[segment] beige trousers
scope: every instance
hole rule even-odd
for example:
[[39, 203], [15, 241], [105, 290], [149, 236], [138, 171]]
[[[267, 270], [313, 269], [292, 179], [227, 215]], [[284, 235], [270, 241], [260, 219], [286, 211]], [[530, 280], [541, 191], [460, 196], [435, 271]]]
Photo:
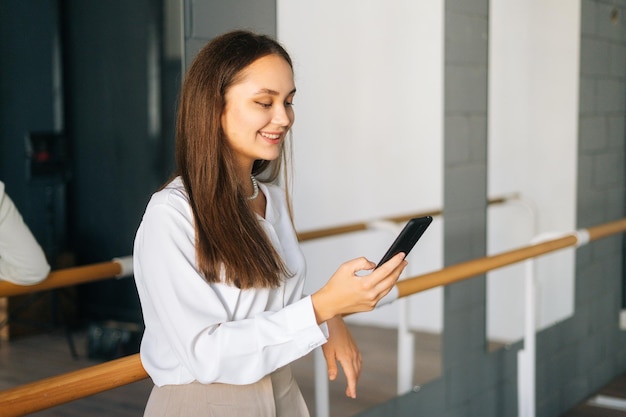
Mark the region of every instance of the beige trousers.
[[290, 367], [286, 366], [265, 377], [256, 383], [248, 385], [215, 384], [202, 384], [198, 382], [182, 385], [168, 385], [160, 387], [155, 386], [152, 390], [145, 409], [144, 417], [285, 417], [309, 417], [308, 409], [297, 384], [292, 375]]

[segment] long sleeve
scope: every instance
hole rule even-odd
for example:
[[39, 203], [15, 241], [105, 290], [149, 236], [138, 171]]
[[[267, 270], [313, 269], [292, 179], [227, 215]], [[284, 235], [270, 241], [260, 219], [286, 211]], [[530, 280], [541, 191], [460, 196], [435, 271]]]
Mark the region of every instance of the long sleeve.
[[30, 285], [35, 284], [45, 279], [50, 271], [50, 267], [42, 249], [29, 229], [10, 197], [4, 193], [4, 186], [0, 181], [0, 279], [23, 285]]
[[[222, 283], [208, 284], [196, 269], [193, 221], [188, 208], [174, 193], [153, 198], [147, 209], [136, 237], [134, 253], [136, 282], [142, 305], [146, 327], [141, 349], [141, 355], [144, 366], [157, 385], [188, 383], [195, 380], [205, 383], [217, 382], [239, 384], [253, 383], [275, 370], [303, 356], [326, 341], [325, 327], [317, 326], [310, 297], [302, 298], [302, 276], [288, 277], [282, 286], [274, 289], [258, 289], [244, 290]], [[280, 226], [268, 225], [272, 230], [269, 235], [275, 245], [281, 243], [279, 238], [284, 234]], [[277, 249], [284, 255], [293, 258], [293, 248], [288, 244]]]

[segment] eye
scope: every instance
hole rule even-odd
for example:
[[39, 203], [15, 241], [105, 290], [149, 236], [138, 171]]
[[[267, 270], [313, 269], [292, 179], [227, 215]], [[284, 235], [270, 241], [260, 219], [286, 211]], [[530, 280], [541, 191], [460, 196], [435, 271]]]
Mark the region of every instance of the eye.
[[294, 105], [293, 101], [286, 101], [285, 104], [285, 106], [289, 107], [293, 107]]
[[272, 104], [273, 103], [258, 102], [257, 100], [256, 104], [260, 105], [263, 108], [271, 108]]

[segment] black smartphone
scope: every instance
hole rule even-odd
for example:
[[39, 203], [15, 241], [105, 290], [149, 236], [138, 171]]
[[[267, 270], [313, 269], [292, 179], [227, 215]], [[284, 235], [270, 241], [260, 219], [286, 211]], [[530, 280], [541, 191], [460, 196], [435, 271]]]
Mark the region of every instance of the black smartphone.
[[423, 217], [410, 219], [377, 265], [376, 268], [383, 264], [398, 253], [402, 252], [408, 255], [411, 250], [421, 237], [432, 221], [432, 216], [427, 216]]

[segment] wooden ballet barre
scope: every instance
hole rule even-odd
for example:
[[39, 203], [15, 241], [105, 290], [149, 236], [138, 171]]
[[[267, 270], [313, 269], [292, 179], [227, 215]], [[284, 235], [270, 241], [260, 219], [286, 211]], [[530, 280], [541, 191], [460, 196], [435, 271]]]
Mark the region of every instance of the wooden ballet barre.
[[620, 220], [588, 228], [586, 230], [589, 235], [589, 240], [592, 241], [607, 237], [618, 233], [626, 231], [626, 218]]
[[142, 380], [148, 377], [141, 363], [139, 353], [93, 366], [26, 384], [8, 390], [0, 391], [0, 417], [7, 417], [22, 416], [86, 397], [105, 391]]
[[5, 281], [0, 281], [0, 297], [12, 296], [63, 287], [116, 277], [126, 276], [130, 274], [129, 268], [132, 269], [132, 258], [130, 257], [116, 259], [112, 261], [61, 269], [50, 272], [46, 279], [37, 284], [31, 285], [18, 285]]
[[499, 254], [469, 261], [447, 267], [441, 270], [406, 279], [398, 282], [396, 286], [398, 290], [398, 298], [404, 297], [419, 292], [436, 287], [451, 284], [505, 266], [571, 246], [580, 245], [581, 235], [585, 236], [588, 242], [626, 231], [626, 218], [586, 229], [548, 241], [520, 248]]
[[[301, 242], [311, 240], [339, 235], [349, 233], [368, 230], [371, 222], [361, 222], [349, 224], [303, 232], [297, 232], [298, 240]], [[440, 215], [442, 214], [441, 210], [432, 210], [434, 211], [423, 212], [397, 216], [380, 219], [381, 221], [385, 221], [397, 223], [405, 222], [415, 217], [421, 217], [429, 215], [434, 216]]]
[[[368, 230], [369, 226], [372, 222], [358, 222], [360, 223], [355, 223], [303, 232], [298, 232], [297, 235], [300, 242], [338, 235], [348, 233]], [[401, 223], [406, 222], [412, 218], [428, 216], [437, 216], [442, 215], [442, 210], [434, 210], [390, 217], [380, 219], [378, 220], [396, 223]], [[520, 198], [518, 194], [513, 194], [509, 196], [501, 196], [488, 199], [488, 204], [491, 205], [502, 204], [514, 199]]]

